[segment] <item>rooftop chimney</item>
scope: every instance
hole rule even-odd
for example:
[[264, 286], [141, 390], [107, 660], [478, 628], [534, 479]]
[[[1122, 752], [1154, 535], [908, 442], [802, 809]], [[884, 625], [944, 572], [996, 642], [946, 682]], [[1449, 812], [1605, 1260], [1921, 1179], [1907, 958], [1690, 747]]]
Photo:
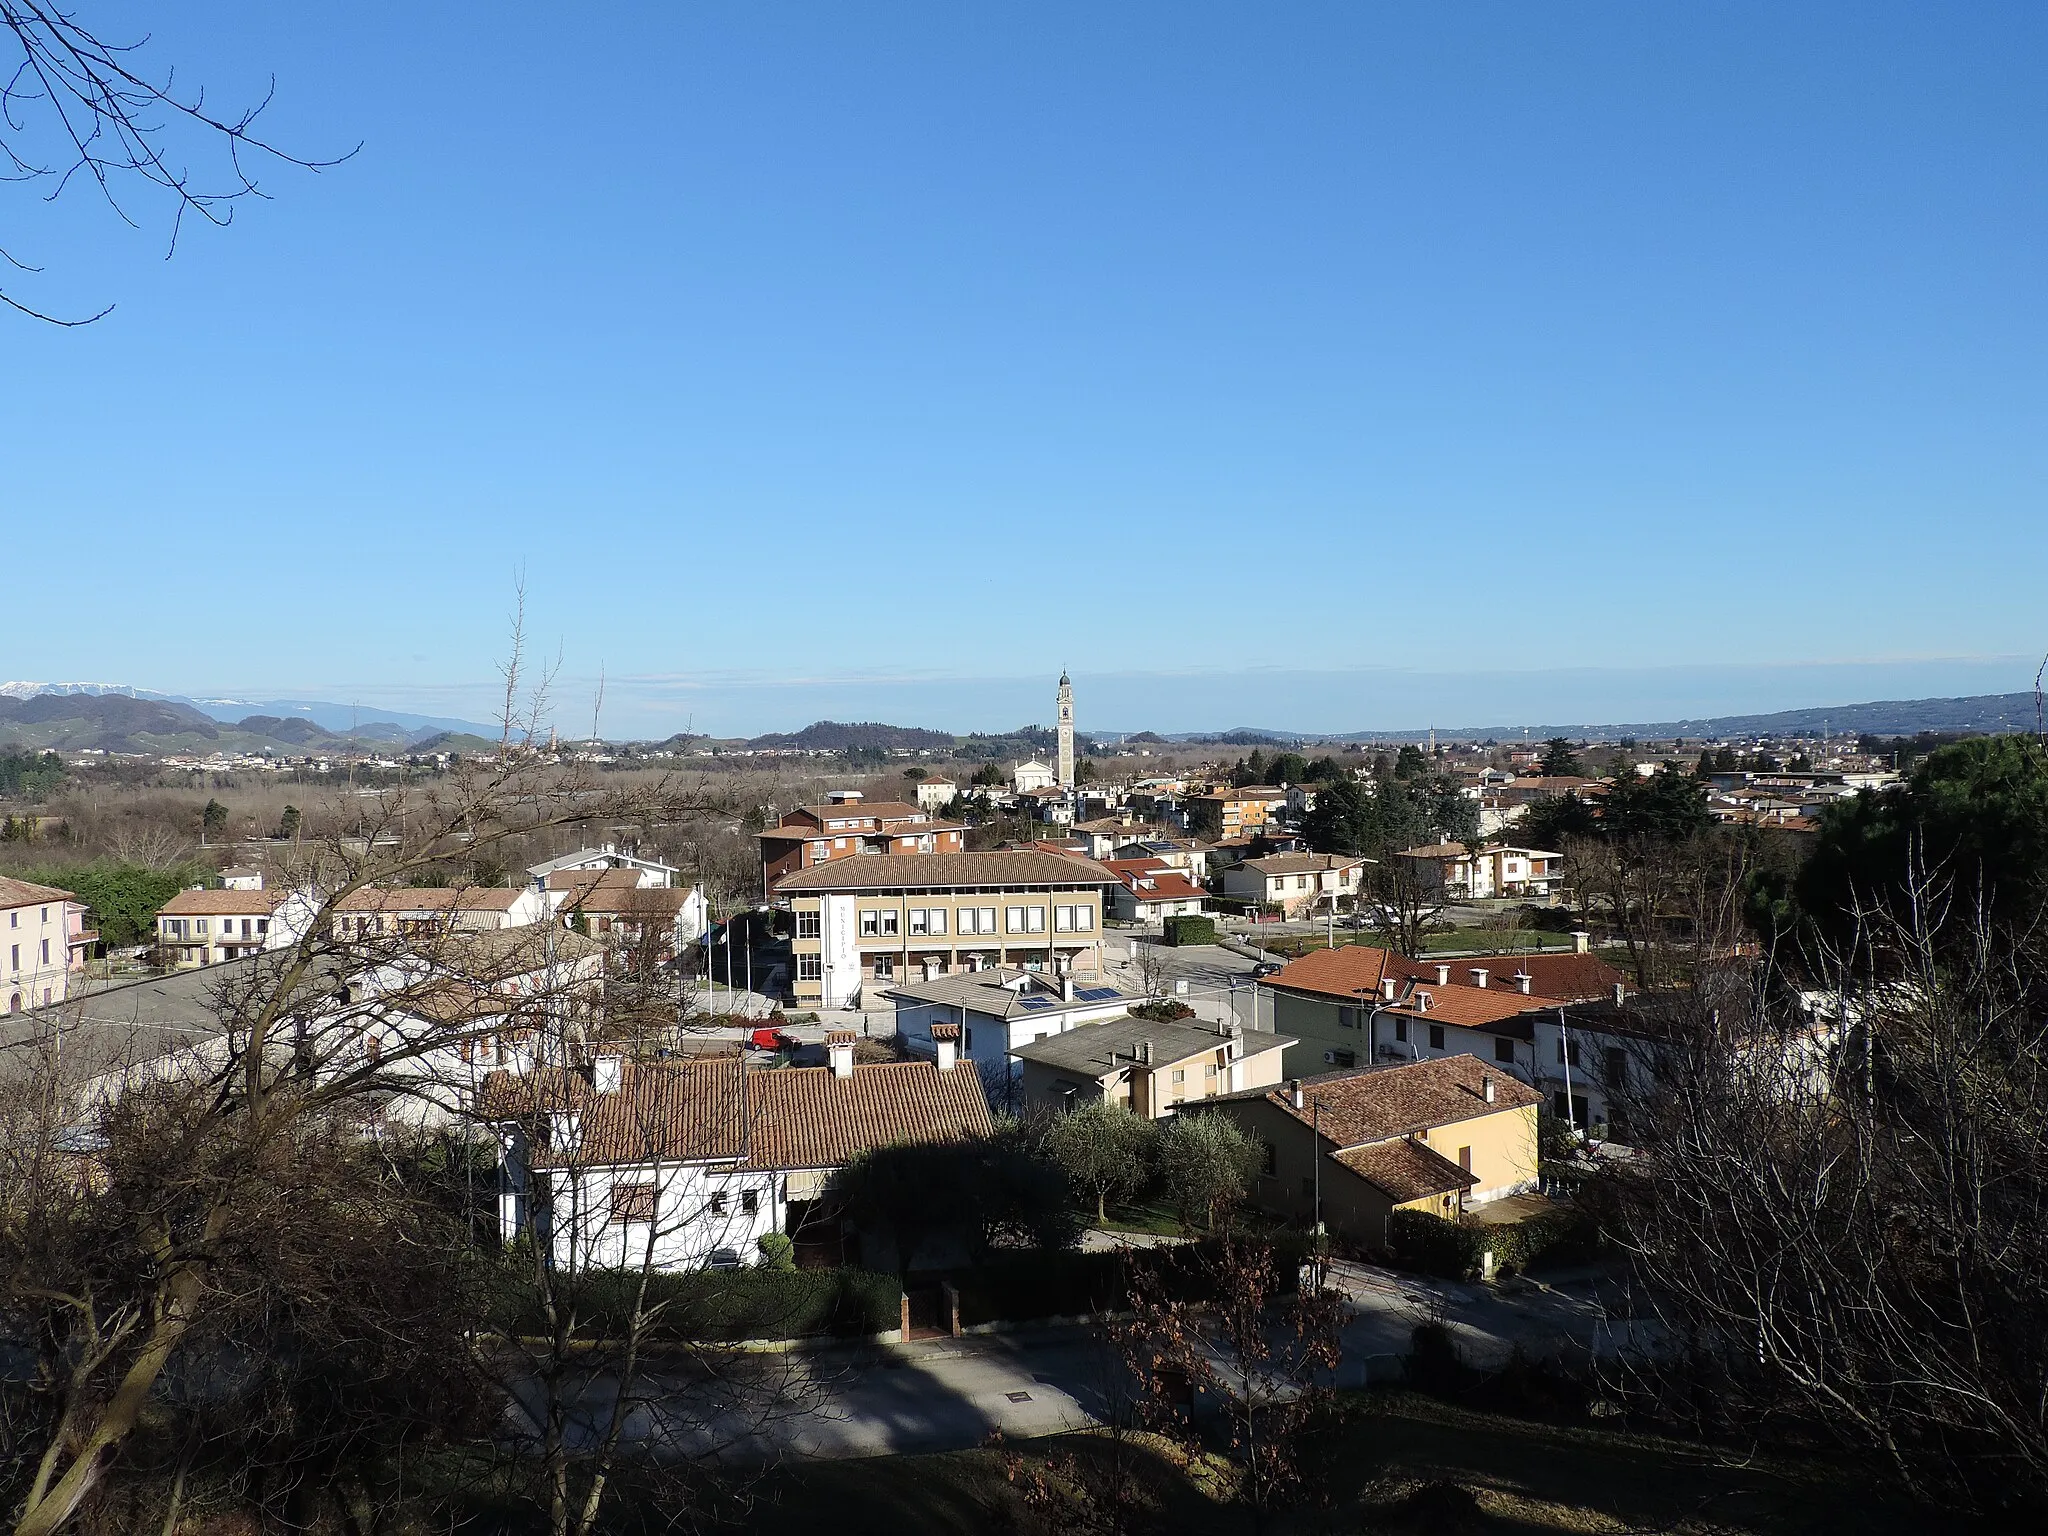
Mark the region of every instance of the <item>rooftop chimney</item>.
[[1063, 1002], [1072, 1003], [1075, 999], [1075, 991], [1074, 982], [1071, 974], [1063, 974], [1061, 978], [1061, 994]]
[[1293, 1109], [1299, 1111], [1303, 1109], [1305, 1101], [1302, 1083], [1299, 1079], [1290, 1080], [1288, 1091]]
[[1523, 995], [1530, 995], [1532, 991], [1532, 977], [1525, 971], [1518, 971], [1513, 978], [1514, 982], [1519, 993]]
[[1484, 989], [1488, 987], [1489, 972], [1487, 968], [1481, 967], [1471, 967], [1468, 972], [1473, 986], [1480, 989]]
[[850, 1031], [833, 1031], [826, 1036], [827, 1059], [830, 1072], [835, 1078], [846, 1079], [852, 1077], [855, 1035]]
[[1625, 989], [1625, 982], [1617, 981], [1613, 987], [1613, 1001], [1618, 1007], [1624, 1003], [1626, 994]]
[[936, 1062], [940, 1071], [949, 1071], [956, 1065], [960, 1032], [960, 1026], [952, 1024], [934, 1024], [931, 1032], [936, 1050]]
[[599, 1055], [592, 1062], [592, 1088], [599, 1093], [612, 1093], [620, 1090], [622, 1078], [622, 1059], [615, 1055]]
[[1490, 1074], [1482, 1076], [1482, 1096], [1485, 1103], [1490, 1104], [1495, 1102], [1496, 1094], [1494, 1078]]
[[1383, 1001], [1388, 1002], [1394, 1001], [1397, 993], [1397, 980], [1392, 977], [1383, 977], [1381, 983], [1381, 993]]
[[1437, 984], [1441, 986], [1448, 986], [1450, 982], [1451, 966], [1445, 963], [1438, 963], [1435, 968], [1437, 973]]
[[1590, 932], [1583, 930], [1574, 930], [1571, 934], [1574, 944], [1574, 951], [1581, 954], [1588, 953], [1590, 949]]

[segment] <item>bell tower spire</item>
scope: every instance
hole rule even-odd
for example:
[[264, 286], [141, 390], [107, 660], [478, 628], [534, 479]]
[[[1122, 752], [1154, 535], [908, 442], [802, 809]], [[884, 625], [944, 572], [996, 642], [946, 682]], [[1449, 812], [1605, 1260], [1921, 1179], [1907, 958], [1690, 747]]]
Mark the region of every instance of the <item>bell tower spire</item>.
[[1062, 789], [1072, 789], [1075, 784], [1075, 767], [1072, 690], [1069, 677], [1063, 668], [1059, 683], [1057, 698], [1058, 711], [1057, 715], [1058, 753], [1057, 763], [1058, 783]]

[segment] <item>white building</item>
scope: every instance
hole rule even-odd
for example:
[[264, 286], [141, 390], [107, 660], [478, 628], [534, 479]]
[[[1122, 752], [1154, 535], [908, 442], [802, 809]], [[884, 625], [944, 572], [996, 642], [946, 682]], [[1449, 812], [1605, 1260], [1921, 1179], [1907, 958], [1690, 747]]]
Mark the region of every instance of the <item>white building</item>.
[[1277, 907], [1290, 919], [1332, 909], [1339, 899], [1357, 897], [1368, 860], [1329, 854], [1293, 853], [1246, 860], [1225, 869], [1222, 874], [1224, 896]]
[[851, 1033], [829, 1037], [827, 1067], [752, 1069], [741, 1056], [653, 1061], [598, 1057], [587, 1072], [558, 1068], [493, 1075], [484, 1091], [485, 1114], [498, 1126], [503, 1148], [500, 1224], [507, 1243], [529, 1234], [548, 1244], [556, 1264], [566, 1269], [614, 1268], [645, 1263], [665, 1272], [759, 1261], [762, 1236], [795, 1232], [840, 1167], [865, 1151], [892, 1145], [968, 1140], [993, 1134], [992, 1120], [975, 1074], [955, 1066], [948, 1041], [936, 1060], [854, 1066]]
[[1014, 770], [1012, 776], [1012, 789], [1019, 795], [1059, 788], [1058, 777], [1055, 768], [1036, 760], [1032, 760], [1019, 764]]
[[628, 870], [637, 872], [641, 887], [666, 888], [673, 886], [678, 872], [677, 868], [658, 861], [619, 852], [615, 843], [608, 842], [595, 848], [585, 848], [529, 867], [527, 872], [537, 890], [546, 890], [550, 875], [612, 870]]
[[954, 803], [959, 793], [957, 784], [950, 779], [928, 778], [917, 783], [915, 800], [917, 807], [928, 812], [936, 812]]
[[7, 1012], [15, 1013], [65, 1000], [73, 972], [83, 971], [85, 955], [98, 935], [84, 928], [85, 906], [70, 892], [0, 876], [0, 980], [0, 995], [4, 995]]
[[1120, 1017], [1144, 999], [1108, 983], [1077, 985], [1073, 978], [1004, 968], [961, 975], [940, 976], [895, 986], [883, 994], [895, 1003], [897, 1038], [904, 1048], [917, 1055], [936, 1057], [950, 1030], [957, 1030], [961, 1054], [974, 1064], [992, 1101], [1009, 1102], [1022, 1067], [1010, 1055], [1021, 1045], [1082, 1025]]

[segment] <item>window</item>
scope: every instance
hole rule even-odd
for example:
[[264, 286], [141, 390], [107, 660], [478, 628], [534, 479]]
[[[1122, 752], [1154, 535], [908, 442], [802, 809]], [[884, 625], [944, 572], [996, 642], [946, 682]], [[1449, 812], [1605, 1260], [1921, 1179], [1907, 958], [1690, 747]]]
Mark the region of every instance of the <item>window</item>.
[[615, 1184], [610, 1190], [611, 1220], [616, 1223], [653, 1221], [656, 1213], [657, 1188], [653, 1183]]
[[1606, 1076], [1605, 1087], [1610, 1095], [1625, 1091], [1628, 1085], [1628, 1058], [1626, 1050], [1621, 1048], [1609, 1048], [1606, 1053]]
[[256, 931], [258, 935], [267, 935], [269, 919], [265, 918], [260, 918], [256, 920]]
[[879, 937], [881, 912], [866, 909], [859, 914], [859, 927], [860, 937]]
[[908, 932], [914, 936], [929, 934], [929, 925], [930, 913], [929, 909], [910, 909], [908, 913]]
[[948, 932], [948, 910], [943, 908], [928, 909], [928, 932], [934, 935], [943, 936]]
[[1472, 1149], [1469, 1145], [1458, 1148], [1457, 1160], [1461, 1169], [1469, 1174], [1472, 1170]]
[[1212, 1080], [1218, 1076], [1218, 1068], [1216, 1064], [1212, 1062], [1205, 1065], [1205, 1078]]
[[807, 845], [811, 848], [813, 863], [827, 861], [830, 856], [830, 849], [828, 844], [822, 840], [813, 845]]
[[1358, 1027], [1357, 1012], [1355, 1008], [1340, 1005], [1338, 1009], [1338, 1023], [1341, 1028], [1354, 1029]]
[[1026, 908], [1019, 906], [1011, 906], [1006, 908], [1005, 915], [1006, 931], [1012, 933], [1020, 933], [1025, 931], [1024, 925]]
[[1024, 932], [1041, 934], [1046, 931], [1046, 909], [1042, 906], [1031, 906], [1024, 909], [1026, 921]]
[[1564, 1064], [1569, 1056], [1569, 1063], [1573, 1066], [1580, 1066], [1580, 1054], [1577, 1042], [1570, 1043], [1569, 1051], [1565, 1040], [1561, 1035], [1556, 1044], [1556, 1059], [1559, 1064]]
[[11, 969], [16, 971], [20, 970], [20, 945], [11, 945]]
[[1073, 907], [1075, 931], [1087, 932], [1093, 930], [1094, 907], [1084, 904]]
[[1495, 1059], [1499, 1062], [1512, 1063], [1515, 1058], [1515, 1051], [1514, 1042], [1509, 1038], [1496, 1037], [1494, 1048]]
[[1073, 916], [1075, 909], [1069, 905], [1060, 905], [1054, 907], [1054, 932], [1073, 932]]
[[1263, 1173], [1268, 1177], [1277, 1175], [1277, 1147], [1271, 1143], [1262, 1143], [1263, 1165]]
[[1394, 1021], [1394, 1038], [1397, 1043], [1407, 1043], [1409, 1036], [1409, 1030], [1408, 1019], [1397, 1017]]
[[[983, 935], [993, 935], [997, 932], [996, 923], [996, 909], [992, 907], [970, 909], [960, 909], [960, 933], [978, 932]], [[974, 919], [972, 928], [968, 925], [970, 917]]]
[[895, 973], [895, 956], [880, 953], [873, 958], [873, 977], [878, 980], [893, 980]]
[[749, 1188], [742, 1193], [741, 1202], [743, 1212], [750, 1215], [757, 1214], [759, 1207], [759, 1191]]
[[195, 920], [195, 936], [204, 937], [208, 935], [208, 920], [204, 918]]
[[712, 1215], [721, 1216], [727, 1214], [729, 1205], [729, 1194], [722, 1190], [712, 1194], [709, 1199], [709, 1210]]
[[1173, 1085], [1177, 1087], [1184, 1085], [1186, 1076], [1184, 1069], [1176, 1068], [1172, 1070], [1171, 1080]]
[[46, 938], [41, 941], [41, 951], [40, 960], [43, 965], [48, 965], [50, 961], [50, 941]]
[[799, 911], [796, 915], [796, 937], [800, 939], [818, 939], [821, 934], [821, 914], [817, 911]]
[[799, 954], [797, 958], [797, 980], [815, 982], [822, 980], [822, 957], [814, 954]]
[[1429, 1026], [1429, 1045], [1431, 1049], [1440, 1050], [1445, 1049], [1445, 1026], [1433, 1024]]

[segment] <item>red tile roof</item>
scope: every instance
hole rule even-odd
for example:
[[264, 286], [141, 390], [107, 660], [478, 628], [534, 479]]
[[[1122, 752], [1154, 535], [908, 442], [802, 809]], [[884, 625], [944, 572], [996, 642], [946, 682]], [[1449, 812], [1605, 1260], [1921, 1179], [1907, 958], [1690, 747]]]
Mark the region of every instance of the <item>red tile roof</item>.
[[372, 911], [508, 911], [525, 895], [524, 889], [501, 888], [393, 888], [369, 887], [352, 893], [337, 904], [335, 910], [341, 912]]
[[1479, 1183], [1477, 1177], [1429, 1148], [1403, 1137], [1332, 1153], [1333, 1159], [1388, 1195], [1397, 1204], [1470, 1188]]
[[0, 875], [0, 909], [43, 903], [80, 900], [73, 893]]
[[573, 1110], [580, 1119], [575, 1148], [535, 1149], [535, 1166], [733, 1160], [770, 1168], [835, 1168], [866, 1151], [897, 1144], [942, 1142], [990, 1136], [994, 1128], [977, 1071], [965, 1064], [943, 1071], [930, 1061], [855, 1065], [849, 1077], [837, 1077], [827, 1068], [752, 1069], [738, 1056], [682, 1061], [624, 1062], [618, 1090], [599, 1094], [582, 1074], [553, 1069], [531, 1074], [493, 1073], [484, 1086], [485, 1113], [505, 1121], [540, 1118], [557, 1109]]
[[257, 890], [215, 889], [181, 890], [159, 909], [159, 915], [174, 917], [226, 916], [270, 916], [283, 899], [281, 894]]
[[[1339, 1148], [1357, 1147], [1432, 1128], [1542, 1103], [1541, 1094], [1468, 1053], [1405, 1064], [1364, 1068], [1303, 1079], [1304, 1106], [1295, 1110], [1287, 1084], [1232, 1098], [1261, 1096], [1306, 1125], [1318, 1125], [1323, 1136]], [[1493, 1083], [1494, 1101], [1485, 1101], [1485, 1083]]]

